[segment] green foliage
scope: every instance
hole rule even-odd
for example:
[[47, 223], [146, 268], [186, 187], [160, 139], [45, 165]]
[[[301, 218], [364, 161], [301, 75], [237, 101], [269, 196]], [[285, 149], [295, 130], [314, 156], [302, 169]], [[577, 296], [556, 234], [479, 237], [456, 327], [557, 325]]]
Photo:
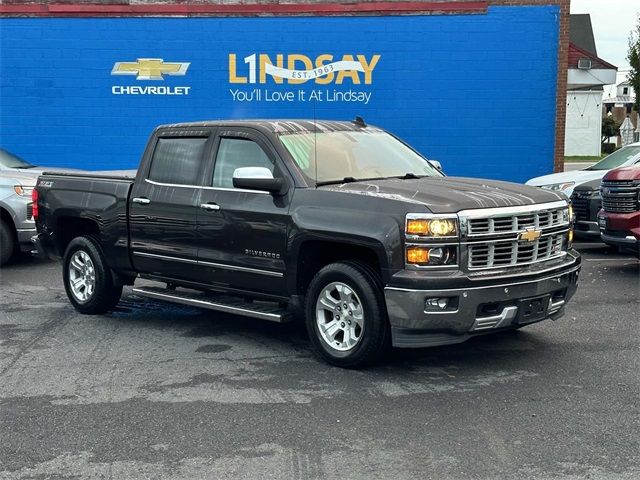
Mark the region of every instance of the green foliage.
[[601, 132], [602, 136], [602, 140], [603, 144], [609, 137], [613, 137], [617, 136], [621, 124], [614, 119], [613, 116], [607, 116], [603, 119]]
[[638, 21], [634, 31], [632, 31], [629, 38], [629, 47], [627, 55], [627, 59], [631, 67], [631, 71], [628, 75], [628, 79], [635, 92], [635, 99], [634, 108], [636, 112], [640, 112], [640, 16], [638, 16]]

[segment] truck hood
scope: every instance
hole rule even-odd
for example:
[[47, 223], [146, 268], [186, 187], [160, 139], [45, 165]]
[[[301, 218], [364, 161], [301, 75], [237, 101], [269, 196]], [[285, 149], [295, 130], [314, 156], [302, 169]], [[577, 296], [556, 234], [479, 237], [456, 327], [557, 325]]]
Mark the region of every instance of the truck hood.
[[434, 213], [455, 213], [462, 210], [473, 209], [530, 205], [557, 201], [562, 200], [567, 200], [563, 194], [540, 189], [519, 184], [499, 181], [457, 177], [428, 177], [419, 179], [388, 179], [368, 181], [361, 181], [336, 185], [321, 186], [320, 189], [391, 199], [425, 206]]
[[619, 168], [608, 172], [604, 179], [608, 181], [615, 180], [621, 181], [628, 180], [640, 180], [640, 165], [635, 165], [627, 167]]

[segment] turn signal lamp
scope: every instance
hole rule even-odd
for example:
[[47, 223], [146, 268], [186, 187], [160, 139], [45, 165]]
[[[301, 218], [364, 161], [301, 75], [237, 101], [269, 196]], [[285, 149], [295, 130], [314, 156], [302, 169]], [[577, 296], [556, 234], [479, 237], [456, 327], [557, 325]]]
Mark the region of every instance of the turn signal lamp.
[[428, 235], [429, 231], [429, 222], [424, 219], [407, 219], [406, 233], [412, 235]]
[[429, 248], [421, 247], [407, 247], [406, 253], [407, 263], [414, 264], [429, 264]]

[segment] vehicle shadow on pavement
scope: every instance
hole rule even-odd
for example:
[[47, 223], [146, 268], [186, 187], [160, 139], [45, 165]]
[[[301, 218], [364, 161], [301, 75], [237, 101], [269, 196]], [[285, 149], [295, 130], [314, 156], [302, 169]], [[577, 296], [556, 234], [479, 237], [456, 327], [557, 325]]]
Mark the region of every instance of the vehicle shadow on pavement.
[[[110, 316], [123, 327], [141, 325], [146, 329], [165, 330], [167, 335], [171, 335], [171, 330], [177, 330], [177, 336], [193, 349], [194, 354], [212, 354], [212, 360], [222, 358], [246, 361], [260, 360], [266, 357], [279, 358], [283, 361], [296, 358], [312, 361], [321, 367], [332, 368], [313, 356], [305, 326], [301, 318], [286, 324], [272, 323], [245, 317], [204, 311], [194, 308], [162, 303], [147, 299], [141, 299], [132, 295], [125, 298]], [[516, 368], [520, 365], [527, 369], [536, 356], [546, 349], [544, 340], [537, 334], [519, 330], [479, 336], [462, 343], [439, 347], [415, 349], [389, 349], [381, 360], [365, 369], [370, 372], [383, 369], [386, 374], [395, 372], [402, 374], [426, 367], [449, 367], [454, 363], [458, 369], [464, 370], [468, 368], [476, 372], [485, 368]], [[243, 355], [236, 357], [232, 355], [234, 351], [243, 351]]]

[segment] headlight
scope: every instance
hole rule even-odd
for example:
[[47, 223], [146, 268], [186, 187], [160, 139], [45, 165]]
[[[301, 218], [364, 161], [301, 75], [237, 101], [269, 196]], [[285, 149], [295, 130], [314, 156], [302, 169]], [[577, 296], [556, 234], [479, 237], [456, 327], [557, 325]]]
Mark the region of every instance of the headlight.
[[411, 245], [406, 247], [406, 260], [407, 264], [422, 266], [452, 266], [457, 264], [457, 257], [456, 259], [457, 248], [453, 246], [433, 246]]
[[458, 230], [457, 225], [457, 217], [447, 216], [434, 216], [415, 214], [408, 214], [406, 220], [406, 226], [405, 231], [408, 236], [431, 237], [436, 238], [457, 237]]
[[14, 185], [14, 190], [17, 195], [22, 196], [26, 196], [31, 197], [34, 187], [24, 187], [20, 185]]
[[561, 183], [545, 185], [540, 186], [540, 188], [546, 189], [554, 191], [560, 191], [562, 192], [567, 189], [575, 185], [575, 182], [563, 182], [565, 183]]

